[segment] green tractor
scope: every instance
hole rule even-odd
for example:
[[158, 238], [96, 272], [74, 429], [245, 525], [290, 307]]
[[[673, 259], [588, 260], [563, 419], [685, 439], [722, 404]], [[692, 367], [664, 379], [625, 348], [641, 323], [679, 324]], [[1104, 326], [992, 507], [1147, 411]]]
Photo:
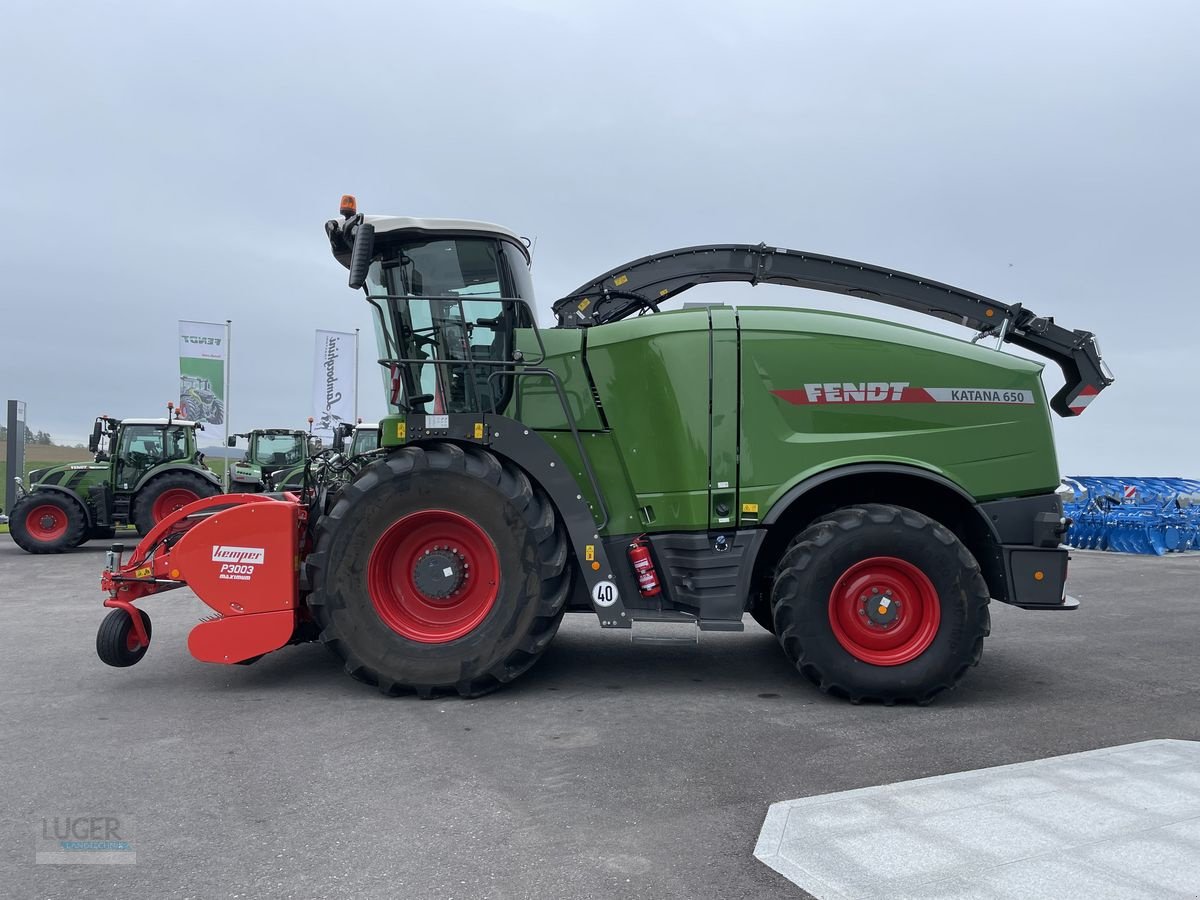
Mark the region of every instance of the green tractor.
[[247, 450], [244, 459], [230, 462], [229, 491], [236, 493], [253, 493], [283, 490], [287, 473], [298, 469], [302, 472], [309, 455], [309, 435], [299, 429], [255, 429], [249, 432], [230, 435], [227, 442], [229, 447], [236, 447], [239, 439], [247, 440]]
[[18, 479], [21, 496], [11, 511], [9, 527], [13, 540], [29, 553], [56, 553], [78, 546], [88, 539], [113, 537], [115, 527], [132, 524], [144, 535], [159, 521], [192, 501], [221, 493], [219, 478], [205, 466], [195, 438], [201, 424], [174, 418], [171, 405], [167, 419], [116, 419], [106, 416], [97, 417], [89, 443], [94, 461], [61, 464], [29, 472], [28, 488]]

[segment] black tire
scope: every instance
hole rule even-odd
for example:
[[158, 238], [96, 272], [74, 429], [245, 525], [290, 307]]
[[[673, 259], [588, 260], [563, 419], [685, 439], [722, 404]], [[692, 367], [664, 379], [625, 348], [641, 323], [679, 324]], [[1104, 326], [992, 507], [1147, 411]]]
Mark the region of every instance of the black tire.
[[[114, 607], [102, 621], [97, 633], [96, 645], [97, 653], [102, 662], [113, 667], [122, 668], [134, 665], [143, 658], [148, 649], [148, 644], [130, 647], [131, 641], [135, 642], [133, 620], [124, 609]], [[145, 611], [138, 609], [148, 639], [152, 638], [151, 619]]]
[[748, 611], [756, 623], [772, 634], [775, 634], [775, 626], [773, 616], [768, 598], [760, 593], [751, 604]]
[[801, 536], [797, 535], [788, 543], [772, 571], [762, 579], [763, 587], [753, 598], [748, 610], [754, 620], [763, 628], [772, 634], [776, 634], [771, 598], [775, 576], [784, 556], [799, 542]]
[[[519, 469], [483, 449], [446, 444], [406, 447], [367, 468], [341, 490], [331, 511], [317, 523], [315, 550], [307, 559], [307, 573], [313, 591], [307, 600], [326, 646], [343, 660], [347, 673], [392, 695], [414, 690], [422, 698], [453, 690], [465, 698], [485, 694], [518, 677], [535, 663], [559, 627], [572, 582], [567, 539], [550, 500]], [[384, 622], [368, 588], [370, 555], [390, 527], [404, 516], [430, 510], [446, 512], [465, 518], [491, 542], [498, 564], [496, 595], [486, 616], [464, 635], [435, 644], [412, 639]]]
[[132, 521], [141, 536], [145, 536], [157, 523], [154, 513], [154, 505], [156, 500], [168, 491], [177, 490], [191, 491], [198, 498], [207, 498], [220, 493], [219, 487], [201, 476], [190, 472], [182, 471], [166, 473], [155, 477], [141, 488], [134, 500], [132, 507]]
[[[42, 490], [33, 492], [23, 497], [15, 503], [9, 515], [9, 529], [14, 542], [26, 552], [37, 554], [59, 553], [80, 545], [88, 538], [88, 528], [86, 514], [80, 503], [66, 494], [55, 491]], [[39, 533], [42, 521], [47, 522], [47, 528], [52, 529], [44, 534]], [[39, 514], [44, 509], [45, 515]]]
[[[940, 524], [914, 510], [882, 504], [865, 504], [832, 512], [803, 531], [779, 564], [772, 594], [774, 621], [782, 648], [801, 673], [827, 692], [858, 702], [865, 700], [926, 702], [955, 685], [970, 667], [977, 664], [990, 629], [989, 592], [976, 560], [954, 534]], [[933, 589], [927, 604], [938, 611], [937, 627], [929, 643], [914, 658], [894, 664], [880, 664], [860, 658], [851, 652], [835, 632], [831, 613], [835, 585], [853, 566], [878, 558], [895, 559], [920, 571]]]

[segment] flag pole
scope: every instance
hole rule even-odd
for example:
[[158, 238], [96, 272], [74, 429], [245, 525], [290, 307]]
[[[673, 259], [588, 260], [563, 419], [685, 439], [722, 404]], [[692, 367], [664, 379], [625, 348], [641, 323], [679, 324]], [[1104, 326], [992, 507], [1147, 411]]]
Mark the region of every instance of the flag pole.
[[359, 381], [359, 337], [360, 329], [356, 327], [355, 333], [354, 372], [354, 424], [357, 425], [358, 421]]
[[[223, 417], [224, 423], [224, 430], [223, 453], [227, 454], [228, 446], [230, 411], [231, 340], [231, 319], [225, 319], [225, 338], [226, 342], [225, 363], [225, 382], [224, 413]], [[230, 482], [229, 474], [230, 458], [225, 454], [225, 464], [223, 468], [223, 490], [228, 493]]]

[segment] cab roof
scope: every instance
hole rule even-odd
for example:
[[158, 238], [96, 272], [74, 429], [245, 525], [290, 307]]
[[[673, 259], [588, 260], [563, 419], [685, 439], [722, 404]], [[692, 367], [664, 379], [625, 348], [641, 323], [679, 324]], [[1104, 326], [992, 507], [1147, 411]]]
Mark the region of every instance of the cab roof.
[[363, 222], [374, 226], [376, 235], [388, 234], [411, 233], [417, 235], [477, 234], [502, 238], [518, 246], [528, 261], [531, 257], [525, 243], [517, 234], [502, 226], [491, 223], [473, 220], [363, 215]]
[[167, 418], [129, 418], [119, 420], [121, 425], [165, 425], [169, 424], [189, 427], [193, 427], [197, 425], [195, 421], [176, 418], [171, 419], [169, 422]]

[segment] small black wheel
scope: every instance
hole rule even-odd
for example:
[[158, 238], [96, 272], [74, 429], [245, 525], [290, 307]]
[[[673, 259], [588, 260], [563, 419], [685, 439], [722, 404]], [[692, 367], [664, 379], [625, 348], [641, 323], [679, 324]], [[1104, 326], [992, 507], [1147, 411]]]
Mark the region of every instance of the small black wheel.
[[140, 490], [134, 500], [132, 510], [132, 519], [140, 534], [144, 536], [159, 522], [177, 510], [197, 500], [221, 493], [219, 487], [200, 475], [185, 471], [173, 471], [155, 477]]
[[87, 538], [88, 530], [86, 516], [82, 507], [73, 497], [57, 491], [39, 490], [23, 497], [14, 504], [8, 521], [11, 537], [24, 550], [33, 554], [59, 553], [82, 544]]
[[339, 492], [331, 512], [318, 520], [315, 552], [306, 561], [312, 592], [307, 600], [325, 644], [344, 661], [346, 672], [390, 695], [412, 691], [423, 697], [453, 691], [468, 697], [482, 695], [519, 676], [535, 663], [557, 631], [573, 581], [567, 536], [548, 497], [518, 468], [481, 448], [437, 444], [406, 447], [369, 466]]
[[143, 644], [138, 637], [131, 616], [123, 609], [114, 607], [102, 621], [97, 633], [96, 647], [99, 658], [107, 665], [120, 668], [131, 666], [140, 661], [147, 651], [152, 632], [150, 618], [145, 611], [138, 609], [147, 638], [147, 642]]
[[864, 700], [926, 702], [953, 685], [979, 660], [990, 628], [989, 593], [976, 560], [952, 532], [926, 516], [907, 508], [878, 504], [865, 504], [832, 512], [803, 531], [778, 566], [772, 596], [774, 621], [781, 646], [800, 671], [823, 690], [858, 702]]

